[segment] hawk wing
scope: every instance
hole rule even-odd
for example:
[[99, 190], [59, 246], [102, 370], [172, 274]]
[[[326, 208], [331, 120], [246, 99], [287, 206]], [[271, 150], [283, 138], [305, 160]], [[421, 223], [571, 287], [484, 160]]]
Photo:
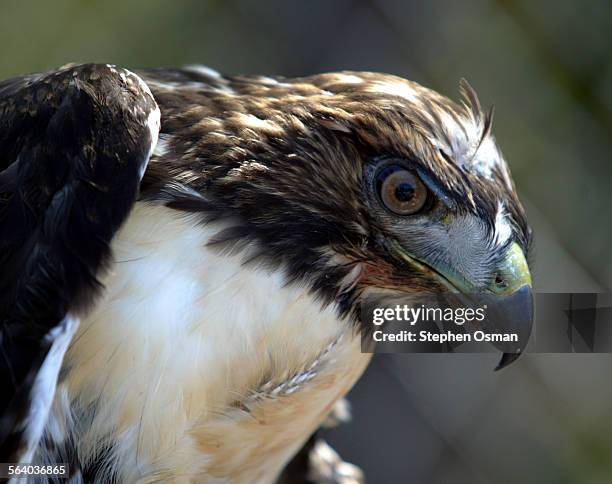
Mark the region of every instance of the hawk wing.
[[63, 356], [78, 325], [79, 314], [91, 307], [99, 288], [96, 276], [110, 257], [109, 243], [129, 212], [136, 198], [139, 184], [159, 133], [159, 109], [150, 91], [140, 78], [126, 70], [106, 65], [87, 64], [13, 79], [0, 83], [0, 389], [0, 461], [5, 462], [28, 462], [40, 439], [53, 397]]

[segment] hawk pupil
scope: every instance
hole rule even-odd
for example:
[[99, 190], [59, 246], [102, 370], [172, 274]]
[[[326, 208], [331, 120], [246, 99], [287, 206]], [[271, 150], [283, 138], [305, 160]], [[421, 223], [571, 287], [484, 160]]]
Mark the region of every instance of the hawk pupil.
[[395, 196], [398, 201], [403, 202], [409, 202], [413, 198], [415, 193], [415, 189], [413, 185], [406, 182], [404, 182], [397, 185], [395, 189]]
[[410, 215], [415, 213], [422, 209], [428, 197], [428, 193], [427, 189], [417, 174], [399, 165], [388, 165], [383, 167], [376, 173], [374, 181], [378, 197], [384, 208], [396, 215]]

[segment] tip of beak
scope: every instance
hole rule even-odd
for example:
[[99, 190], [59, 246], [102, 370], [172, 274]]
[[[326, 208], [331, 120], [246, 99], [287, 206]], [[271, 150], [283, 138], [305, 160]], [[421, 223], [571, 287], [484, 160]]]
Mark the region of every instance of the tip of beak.
[[521, 352], [517, 352], [515, 353], [503, 353], [501, 358], [499, 362], [495, 368], [494, 371], [498, 371], [506, 367], [518, 359], [522, 353]]

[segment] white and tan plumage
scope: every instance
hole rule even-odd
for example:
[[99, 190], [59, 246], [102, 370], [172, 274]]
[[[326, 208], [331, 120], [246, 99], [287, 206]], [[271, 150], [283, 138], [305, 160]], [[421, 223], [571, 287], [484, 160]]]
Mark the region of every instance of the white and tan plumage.
[[[219, 227], [199, 228], [188, 216], [178, 217], [168, 208], [137, 203], [112, 246], [118, 264], [102, 281], [107, 290], [92, 313], [84, 319], [64, 362], [70, 369], [59, 391], [70, 397], [78, 396], [76, 403], [85, 413], [90, 405], [99, 407], [87, 433], [73, 436], [83, 460], [94, 460], [105, 435], [116, 434], [119, 438], [114, 465], [123, 470], [122, 481], [133, 482], [143, 473], [153, 479], [167, 479], [181, 473], [196, 480], [232, 476], [232, 482], [270, 482], [331, 410], [332, 404], [349, 390], [366, 366], [369, 356], [360, 352], [360, 341], [351, 325], [342, 322], [331, 307], [321, 311], [320, 305], [300, 287], [285, 287], [283, 275], [256, 268], [243, 268], [240, 257], [227, 257], [206, 247], [209, 238], [217, 232]], [[71, 414], [59, 405], [57, 418], [61, 422]], [[332, 344], [334, 351], [325, 351]]]
[[[511, 245], [525, 254], [531, 236], [506, 165], [490, 134], [490, 117], [482, 115], [473, 91], [466, 88], [468, 105], [462, 107], [416, 84], [392, 76], [368, 73], [337, 73], [294, 79], [259, 77], [224, 77], [207, 68], [130, 72], [110, 66], [85, 65], [0, 83], [0, 119], [8, 129], [0, 145], [13, 161], [0, 169], [4, 205], [0, 205], [0, 226], [17, 223], [30, 228], [19, 237], [6, 239], [4, 261], [11, 269], [0, 283], [0, 313], [5, 333], [32, 325], [41, 334], [69, 318], [79, 323], [59, 370], [44, 359], [49, 346], [35, 347], [32, 367], [4, 368], [4, 377], [23, 381], [47, 368], [47, 381], [58, 382], [42, 440], [38, 431], [28, 437], [20, 430], [31, 421], [19, 412], [39, 396], [31, 386], [4, 405], [0, 431], [0, 449], [8, 458], [28, 456], [46, 463], [65, 459], [79, 467], [74, 479], [126, 482], [272, 483], [364, 371], [371, 355], [361, 352], [359, 306], [365, 295], [445, 290], [460, 280], [464, 290], [497, 290], [495, 285], [515, 291], [526, 282], [503, 272]], [[378, 166], [422, 179], [418, 188], [427, 190], [427, 205], [408, 215], [385, 211], [369, 180], [381, 176]], [[313, 446], [313, 458], [339, 468], [337, 456], [321, 442]], [[13, 209], [18, 204], [41, 207], [24, 221]], [[305, 469], [303, 478], [334, 481], [335, 477]], [[401, 256], [389, 248], [391, 240], [407, 249]], [[55, 125], [63, 127], [64, 137], [49, 137]], [[70, 161], [67, 166], [50, 161], [61, 154]], [[42, 261], [44, 272], [22, 268]], [[51, 217], [61, 223], [45, 229]], [[405, 264], [411, 256], [420, 264]]]

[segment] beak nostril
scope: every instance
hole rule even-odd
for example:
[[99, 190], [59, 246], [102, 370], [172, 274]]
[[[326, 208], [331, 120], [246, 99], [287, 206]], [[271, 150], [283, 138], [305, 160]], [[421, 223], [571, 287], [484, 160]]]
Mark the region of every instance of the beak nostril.
[[505, 288], [507, 287], [507, 283], [505, 279], [503, 278], [501, 274], [497, 273], [496, 272], [495, 279], [495, 285], [499, 287], [500, 288]]

